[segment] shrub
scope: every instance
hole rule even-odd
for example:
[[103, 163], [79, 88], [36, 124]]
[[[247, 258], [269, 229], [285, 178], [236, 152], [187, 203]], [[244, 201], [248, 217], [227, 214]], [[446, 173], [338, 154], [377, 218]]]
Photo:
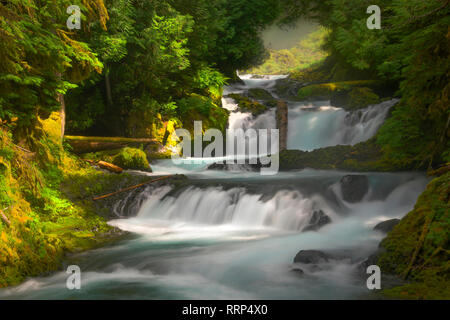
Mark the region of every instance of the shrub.
[[151, 170], [145, 152], [139, 149], [133, 148], [128, 148], [128, 147], [121, 150], [113, 159], [113, 164], [125, 169], [142, 170], [146, 171]]

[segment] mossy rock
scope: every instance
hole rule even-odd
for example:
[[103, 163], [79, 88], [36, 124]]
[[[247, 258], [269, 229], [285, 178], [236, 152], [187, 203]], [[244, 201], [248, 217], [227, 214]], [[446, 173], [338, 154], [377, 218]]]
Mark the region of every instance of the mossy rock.
[[154, 160], [160, 160], [171, 159], [173, 155], [172, 151], [171, 150], [162, 148], [161, 150], [151, 150], [149, 149], [145, 150], [148, 158], [149, 162], [151, 162]]
[[259, 88], [253, 88], [248, 90], [248, 97], [255, 100], [260, 100], [269, 101], [274, 99], [271, 93], [266, 90]]
[[376, 104], [380, 103], [380, 97], [376, 94], [374, 93], [372, 89], [365, 87], [359, 87], [357, 88], [353, 88], [351, 92], [350, 90], [349, 97], [350, 101], [349, 102], [349, 107], [352, 108], [362, 108], [367, 106]]
[[311, 101], [314, 100], [330, 100], [334, 106], [352, 109], [364, 108], [371, 104], [375, 104], [380, 102], [380, 98], [371, 88], [380, 86], [380, 82], [373, 80], [363, 80], [359, 81], [334, 82], [310, 85], [304, 87], [299, 90], [297, 95], [298, 99]]
[[298, 92], [298, 98], [302, 100], [331, 100], [335, 91], [339, 90], [343, 90], [342, 89], [338, 89], [336, 85], [331, 83], [327, 83], [325, 84], [321, 84], [311, 85], [301, 88]]
[[122, 148], [118, 154], [113, 157], [112, 163], [124, 169], [140, 170], [144, 171], [151, 172], [151, 169], [145, 152], [139, 149], [133, 148]]
[[274, 89], [277, 95], [282, 98], [289, 100], [294, 101], [299, 99], [297, 95], [300, 88], [301, 88], [305, 85], [300, 82], [296, 81], [295, 79], [285, 78], [286, 79], [281, 79], [277, 80]]
[[229, 97], [235, 100], [238, 105], [239, 109], [239, 111], [244, 112], [248, 112], [255, 116], [261, 115], [262, 114], [266, 112], [269, 108], [269, 107], [262, 104], [258, 102], [252, 100], [246, 97], [239, 94], [231, 94], [226, 97]]
[[335, 93], [331, 99], [331, 103], [336, 106], [354, 110], [364, 108], [368, 106], [380, 103], [381, 101], [380, 97], [369, 88], [365, 87], [357, 87], [352, 89], [348, 92], [346, 91]]
[[324, 170], [342, 170], [358, 172], [377, 171], [393, 171], [398, 170], [391, 163], [385, 160], [380, 147], [376, 144], [376, 140], [373, 138], [367, 141], [357, 144], [354, 146], [332, 146], [311, 151], [291, 150], [285, 150], [280, 153], [280, 170], [282, 171], [303, 169], [308, 168]]
[[310, 67], [296, 71], [292, 73], [291, 72], [290, 78], [299, 82], [303, 83], [307, 83], [326, 82], [330, 80], [330, 77], [328, 72], [324, 70], [322, 64], [317, 64]]

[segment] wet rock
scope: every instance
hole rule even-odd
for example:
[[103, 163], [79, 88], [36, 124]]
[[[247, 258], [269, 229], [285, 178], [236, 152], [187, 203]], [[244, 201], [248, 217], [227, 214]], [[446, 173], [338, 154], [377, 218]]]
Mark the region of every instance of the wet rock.
[[398, 224], [400, 223], [400, 219], [391, 219], [389, 220], [388, 220], [381, 222], [375, 226], [373, 230], [382, 232], [387, 234], [388, 233]]
[[330, 217], [325, 214], [322, 210], [316, 210], [318, 211], [314, 211], [312, 215], [308, 225], [302, 230], [303, 232], [310, 231], [316, 231], [328, 224], [332, 221]]
[[207, 168], [207, 170], [226, 171], [236, 171], [234, 172], [240, 171], [255, 172], [259, 171], [263, 168], [267, 168], [271, 165], [263, 165], [258, 159], [256, 164], [251, 164], [249, 160], [247, 159], [245, 164], [241, 164], [233, 163], [235, 164], [220, 163], [216, 163], [210, 164]]
[[266, 75], [254, 74], [251, 76], [251, 79], [266, 79], [267, 77]]
[[233, 164], [219, 163], [215, 163], [210, 165], [207, 167], [207, 170], [228, 171], [242, 171], [255, 172], [261, 169], [261, 165], [257, 164], [253, 165], [249, 164]]
[[272, 100], [274, 99], [271, 93], [264, 89], [260, 88], [250, 88], [247, 93], [248, 97], [257, 100]]
[[377, 265], [380, 255], [386, 251], [384, 248], [379, 248], [377, 251], [372, 254], [365, 260], [358, 265], [358, 271], [365, 276], [367, 268], [372, 265]]
[[332, 257], [321, 251], [315, 250], [300, 250], [302, 251], [298, 252], [294, 259], [294, 263], [313, 264], [328, 262], [330, 258]]
[[260, 115], [268, 111], [269, 107], [260, 103], [240, 94], [233, 93], [235, 94], [230, 94], [225, 97], [230, 98], [232, 98], [238, 105], [238, 110], [241, 112], [246, 112], [250, 113], [255, 117]]
[[344, 200], [351, 203], [355, 203], [360, 202], [369, 191], [369, 181], [367, 176], [361, 175], [347, 175], [341, 179], [340, 183], [342, 194]]
[[292, 267], [291, 271], [296, 273], [299, 274], [304, 274], [304, 271], [300, 268], [296, 267]]
[[274, 88], [276, 94], [281, 98], [283, 98], [287, 100], [292, 100], [294, 101], [298, 100], [297, 94], [300, 88], [301, 88], [306, 85], [304, 84], [299, 82], [288, 78], [284, 79], [280, 79], [276, 81], [276, 84]]

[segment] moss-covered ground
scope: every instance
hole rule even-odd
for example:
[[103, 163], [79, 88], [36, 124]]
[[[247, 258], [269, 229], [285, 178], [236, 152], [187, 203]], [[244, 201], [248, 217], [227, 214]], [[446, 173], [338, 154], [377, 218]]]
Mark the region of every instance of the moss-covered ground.
[[26, 142], [17, 145], [6, 127], [0, 126], [0, 282], [0, 287], [18, 284], [28, 277], [40, 275], [59, 268], [62, 260], [67, 253], [90, 249], [116, 239], [121, 233], [109, 226], [100, 214], [110, 210], [102, 204], [97, 204], [92, 201], [93, 196], [100, 195], [113, 189], [113, 192], [122, 185], [131, 185], [148, 178], [125, 174], [117, 175], [95, 170], [86, 163], [74, 157], [64, 150], [61, 142], [59, 118], [56, 113], [46, 120], [40, 120]]

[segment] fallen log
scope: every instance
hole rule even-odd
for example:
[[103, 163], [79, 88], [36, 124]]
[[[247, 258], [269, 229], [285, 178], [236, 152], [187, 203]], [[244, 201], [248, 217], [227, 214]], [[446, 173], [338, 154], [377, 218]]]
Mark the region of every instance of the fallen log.
[[103, 161], [97, 161], [86, 159], [81, 159], [83, 160], [94, 166], [97, 166], [103, 169], [107, 170], [111, 172], [120, 174], [121, 173], [125, 170], [124, 169], [113, 164]]
[[121, 173], [125, 170], [124, 169], [113, 164], [104, 161], [101, 161], [97, 162], [97, 164], [100, 168], [105, 169], [111, 172], [120, 174]]
[[[7, 217], [4, 213], [3, 210], [0, 210], [0, 216], [1, 218], [8, 227], [9, 227], [11, 223]], [[4, 210], [6, 210], [5, 208]]]
[[167, 179], [173, 176], [174, 175], [167, 175], [169, 176], [165, 176], [154, 179], [137, 185], [125, 188], [115, 192], [101, 196], [93, 198], [93, 201], [96, 201], [108, 198], [121, 193], [133, 190], [151, 183]]
[[65, 136], [64, 138], [67, 143], [72, 147], [74, 153], [79, 154], [95, 152], [111, 150], [118, 149], [126, 147], [140, 147], [138, 146], [143, 145], [158, 144], [157, 140], [153, 139], [143, 138], [134, 138], [112, 137], [101, 137], [79, 136]]

